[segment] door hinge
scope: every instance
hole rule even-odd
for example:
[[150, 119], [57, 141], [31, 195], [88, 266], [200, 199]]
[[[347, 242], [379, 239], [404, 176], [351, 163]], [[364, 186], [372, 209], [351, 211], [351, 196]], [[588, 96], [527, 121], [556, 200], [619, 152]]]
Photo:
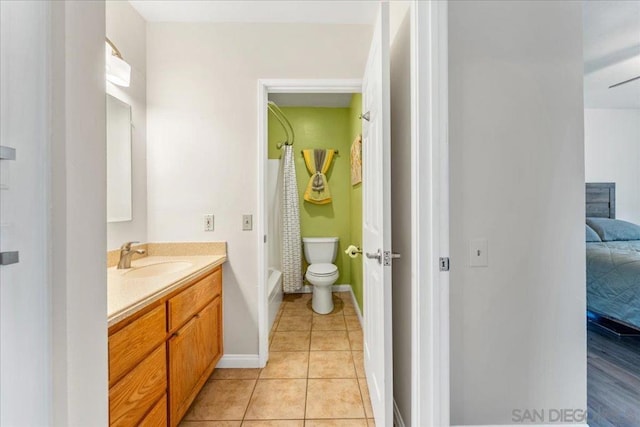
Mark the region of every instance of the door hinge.
[[449, 271], [450, 269], [450, 261], [449, 257], [440, 257], [439, 260], [439, 267], [440, 271]]
[[264, 235], [263, 238], [263, 242], [266, 243], [267, 243], [267, 235]]

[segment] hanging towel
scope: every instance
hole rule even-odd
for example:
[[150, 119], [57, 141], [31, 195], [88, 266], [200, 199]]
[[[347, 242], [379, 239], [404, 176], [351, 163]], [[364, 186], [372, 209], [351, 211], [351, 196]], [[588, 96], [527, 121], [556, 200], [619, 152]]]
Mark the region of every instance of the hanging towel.
[[304, 195], [304, 200], [316, 204], [326, 204], [331, 203], [332, 199], [325, 173], [326, 174], [331, 164], [335, 151], [332, 149], [304, 149], [303, 153], [305, 164], [311, 176]]

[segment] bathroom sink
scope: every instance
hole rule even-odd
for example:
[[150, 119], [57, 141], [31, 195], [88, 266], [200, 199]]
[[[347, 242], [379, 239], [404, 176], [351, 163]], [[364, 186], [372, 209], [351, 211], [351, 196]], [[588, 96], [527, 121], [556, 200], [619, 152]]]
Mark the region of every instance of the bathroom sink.
[[194, 265], [190, 262], [184, 261], [168, 261], [139, 267], [135, 267], [125, 273], [123, 277], [132, 278], [144, 278], [157, 276], [165, 274], [175, 273], [184, 270]]

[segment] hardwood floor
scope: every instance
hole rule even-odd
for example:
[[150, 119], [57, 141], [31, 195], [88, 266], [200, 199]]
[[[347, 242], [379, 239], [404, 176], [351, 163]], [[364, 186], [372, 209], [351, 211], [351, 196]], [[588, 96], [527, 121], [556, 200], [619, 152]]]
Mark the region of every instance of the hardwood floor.
[[590, 427], [640, 427], [640, 337], [631, 337], [619, 338], [602, 331], [596, 326], [588, 325], [588, 403], [589, 419], [588, 423]]

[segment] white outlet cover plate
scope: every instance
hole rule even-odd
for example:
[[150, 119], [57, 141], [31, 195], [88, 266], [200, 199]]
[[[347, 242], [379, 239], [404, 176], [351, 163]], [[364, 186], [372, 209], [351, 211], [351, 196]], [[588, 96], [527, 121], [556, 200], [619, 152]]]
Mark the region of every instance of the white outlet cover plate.
[[470, 264], [471, 267], [488, 267], [488, 242], [486, 238], [481, 238], [479, 239], [472, 239], [470, 243], [470, 250], [469, 254]]

